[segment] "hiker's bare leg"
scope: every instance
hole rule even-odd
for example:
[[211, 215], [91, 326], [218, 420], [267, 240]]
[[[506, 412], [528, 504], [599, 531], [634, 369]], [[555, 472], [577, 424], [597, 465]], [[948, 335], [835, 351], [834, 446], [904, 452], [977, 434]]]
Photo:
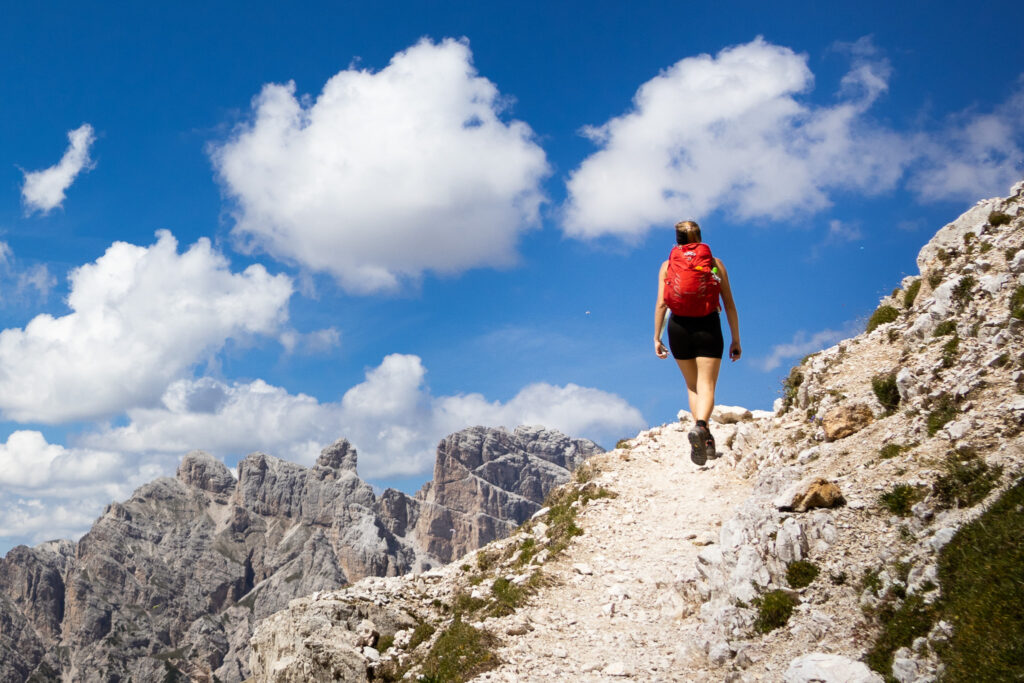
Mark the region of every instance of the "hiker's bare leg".
[[687, 387], [690, 413], [697, 419], [696, 414], [697, 407], [699, 403], [698, 392], [698, 380], [699, 372], [696, 359], [675, 359], [683, 375]]
[[699, 357], [695, 359], [682, 360], [676, 359], [687, 385], [690, 411], [695, 420], [709, 420], [714, 406], [716, 384], [721, 364], [720, 358]]

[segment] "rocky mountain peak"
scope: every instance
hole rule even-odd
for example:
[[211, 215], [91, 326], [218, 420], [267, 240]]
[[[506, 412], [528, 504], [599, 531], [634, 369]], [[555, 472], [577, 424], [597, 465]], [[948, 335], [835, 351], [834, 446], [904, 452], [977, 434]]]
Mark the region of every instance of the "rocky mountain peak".
[[323, 449], [316, 462], [316, 466], [342, 471], [346, 471], [355, 474], [357, 471], [357, 453], [355, 448], [345, 439], [339, 439], [329, 446]]
[[184, 456], [177, 470], [177, 479], [187, 486], [217, 494], [231, 493], [235, 485], [235, 480], [228, 468], [218, 459], [203, 451], [196, 450], [188, 453]]

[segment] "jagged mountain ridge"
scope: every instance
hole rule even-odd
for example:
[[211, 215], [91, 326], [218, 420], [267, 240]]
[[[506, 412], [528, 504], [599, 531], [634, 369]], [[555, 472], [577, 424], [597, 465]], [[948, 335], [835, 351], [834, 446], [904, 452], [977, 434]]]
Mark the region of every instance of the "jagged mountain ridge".
[[390, 488], [378, 496], [356, 474], [356, 450], [343, 439], [326, 448], [310, 469], [258, 452], [239, 461], [237, 481], [220, 460], [198, 450], [183, 457], [175, 478], [161, 478], [140, 487], [127, 501], [111, 504], [80, 542], [58, 541], [12, 549], [0, 562], [0, 681], [48, 680], [93, 681], [162, 680], [170, 664], [198, 680], [242, 681], [248, 675], [248, 640], [257, 621], [285, 607], [292, 598], [354, 582], [366, 576], [391, 576], [426, 569], [502, 536], [534, 512], [550, 488], [565, 481], [580, 460], [603, 449], [592, 442], [536, 427], [520, 427], [513, 431], [475, 427], [448, 436], [439, 444], [433, 477], [414, 497]]
[[[952, 537], [1024, 473], [1024, 185], [1016, 184], [1009, 197], [984, 200], [936, 233], [918, 254], [919, 275], [906, 278], [881, 304], [868, 331], [806, 358], [793, 371], [774, 415], [722, 410], [711, 417], [721, 456], [696, 469], [687, 458], [689, 417], [641, 433], [622, 448], [587, 460], [590, 483], [567, 485], [558, 495], [569, 500], [597, 485], [616, 495], [579, 506], [577, 522], [584, 535], [571, 538], [561, 556], [554, 551], [566, 538], [553, 538], [554, 514], [540, 515], [514, 534], [452, 564], [416, 576], [368, 579], [346, 590], [307, 596], [264, 621], [253, 636], [252, 661], [255, 682], [363, 680], [395, 671], [430, 674], [444, 634], [467, 625], [496, 639], [480, 681], [647, 680], [815, 683], [881, 683], [883, 674], [902, 683], [933, 683], [943, 675], [936, 653], [956, 633], [952, 622], [941, 617], [883, 651], [876, 645], [882, 614], [899, 611], [915, 600], [926, 606], [941, 602], [938, 555]], [[949, 498], [951, 463], [968, 462], [974, 475], [995, 477], [986, 498], [962, 502]], [[786, 624], [759, 631], [760, 601], [769, 595], [794, 603]], [[805, 587], [790, 584], [789, 568], [797, 560], [811, 563], [820, 573]], [[509, 586], [540, 586], [508, 613]], [[437, 629], [426, 641], [414, 637], [424, 621]]]

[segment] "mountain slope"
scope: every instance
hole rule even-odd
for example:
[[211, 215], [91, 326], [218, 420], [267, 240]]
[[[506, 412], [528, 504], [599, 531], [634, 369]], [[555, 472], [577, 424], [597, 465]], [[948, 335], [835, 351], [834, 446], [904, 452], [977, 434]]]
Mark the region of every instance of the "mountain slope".
[[384, 680], [424, 673], [454, 680], [543, 681], [573, 679], [697, 680], [881, 681], [878, 670], [901, 681], [932, 681], [941, 668], [936, 652], [955, 629], [941, 617], [937, 559], [946, 542], [1024, 472], [1024, 190], [1023, 182], [1005, 199], [985, 200], [942, 229], [920, 250], [920, 276], [908, 278], [881, 302], [865, 333], [805, 359], [790, 375], [775, 415], [720, 410], [712, 425], [722, 456], [697, 469], [688, 459], [688, 419], [641, 433], [625, 447], [590, 459], [575, 483], [558, 490], [545, 510], [511, 536], [453, 563], [416, 576], [366, 580], [348, 590], [308, 596], [264, 621], [253, 636], [252, 667], [256, 681]]

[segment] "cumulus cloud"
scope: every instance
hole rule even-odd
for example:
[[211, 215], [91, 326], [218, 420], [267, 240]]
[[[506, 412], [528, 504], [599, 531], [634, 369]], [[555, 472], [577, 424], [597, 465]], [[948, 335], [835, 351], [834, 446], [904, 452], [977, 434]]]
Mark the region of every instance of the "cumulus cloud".
[[68, 304], [71, 312], [64, 316], [38, 315], [24, 327], [0, 331], [0, 410], [7, 419], [48, 423], [113, 416], [132, 406], [154, 404], [171, 383], [202, 358], [219, 350], [228, 339], [276, 334], [287, 317], [287, 305], [292, 292], [292, 281], [283, 275], [272, 276], [260, 265], [251, 266], [241, 273], [231, 273], [227, 260], [203, 238], [179, 255], [175, 238], [167, 231], [159, 231], [156, 243], [146, 248], [116, 241], [98, 260], [71, 271]]
[[266, 85], [255, 101], [252, 121], [240, 127], [228, 141], [212, 150], [213, 163], [227, 193], [236, 203], [234, 235], [246, 245], [311, 270], [333, 274], [348, 291], [364, 293], [395, 288], [402, 278], [416, 278], [426, 270], [449, 274], [473, 267], [513, 264], [519, 233], [537, 224], [542, 195], [539, 184], [549, 172], [545, 156], [526, 123], [500, 118], [507, 103], [493, 83], [476, 74], [467, 42], [447, 39], [438, 44], [425, 39], [393, 57], [389, 65], [378, 72], [348, 68], [329, 79], [317, 99], [296, 98], [294, 83]]
[[44, 301], [48, 298], [50, 292], [57, 282], [55, 277], [51, 274], [46, 264], [36, 264], [23, 267], [15, 257], [13, 251], [6, 242], [0, 241], [0, 299], [6, 303], [10, 301], [9, 293], [13, 291], [16, 299], [27, 299], [32, 292], [40, 299]]
[[795, 333], [792, 341], [774, 346], [768, 356], [753, 361], [755, 366], [766, 372], [778, 368], [784, 360], [798, 358], [819, 351], [847, 338], [856, 333], [851, 324], [846, 326], [843, 330], [824, 329], [809, 336], [806, 331], [800, 330]]
[[22, 198], [28, 212], [39, 211], [46, 213], [62, 204], [66, 191], [82, 170], [88, 170], [93, 166], [88, 153], [95, 138], [92, 126], [86, 123], [74, 130], [68, 132], [69, 146], [58, 164], [40, 171], [24, 172], [24, 183], [22, 189]]
[[724, 49], [715, 56], [703, 55], [683, 59], [638, 88], [631, 111], [582, 132], [600, 147], [570, 175], [563, 226], [566, 234], [583, 239], [609, 235], [635, 241], [651, 227], [725, 208], [741, 218], [782, 218], [794, 212], [819, 210], [830, 205], [828, 193], [834, 188], [874, 193], [894, 186], [910, 153], [901, 138], [871, 125], [864, 114], [887, 87], [889, 64], [873, 55], [869, 43], [859, 43], [850, 49], [854, 61], [833, 106], [810, 106], [797, 99], [812, 88], [813, 78], [805, 56], [757, 38], [754, 42]]
[[987, 113], [969, 110], [952, 115], [937, 133], [917, 135], [916, 146], [922, 157], [911, 177], [909, 184], [921, 199], [928, 201], [951, 199], [973, 201], [980, 197], [1001, 195], [1024, 175], [1024, 77], [1009, 98]]
[[368, 370], [364, 381], [347, 390], [339, 401], [323, 403], [305, 394], [292, 394], [261, 381], [228, 384], [210, 378], [177, 380], [164, 394], [161, 407], [130, 409], [128, 425], [91, 433], [80, 439], [83, 447], [152, 454], [179, 454], [198, 447], [224, 457], [259, 450], [310, 465], [323, 447], [341, 436], [347, 438], [359, 449], [359, 474], [370, 477], [425, 474], [431, 470], [438, 441], [449, 433], [475, 424], [514, 427], [520, 424], [542, 424], [575, 436], [608, 439], [634, 432], [645, 424], [641, 414], [620, 396], [571, 384], [561, 387], [543, 383], [529, 385], [506, 402], [486, 400], [481, 394], [434, 397], [425, 382], [426, 370], [418, 356], [395, 354], [385, 357], [379, 366]]
[[12, 432], [5, 443], [0, 443], [0, 538], [16, 543], [32, 544], [56, 538], [76, 538], [82, 535], [107, 503], [128, 497], [133, 489], [145, 482], [173, 471], [176, 459], [133, 458], [114, 451], [73, 448], [48, 443], [40, 432], [24, 430]]

